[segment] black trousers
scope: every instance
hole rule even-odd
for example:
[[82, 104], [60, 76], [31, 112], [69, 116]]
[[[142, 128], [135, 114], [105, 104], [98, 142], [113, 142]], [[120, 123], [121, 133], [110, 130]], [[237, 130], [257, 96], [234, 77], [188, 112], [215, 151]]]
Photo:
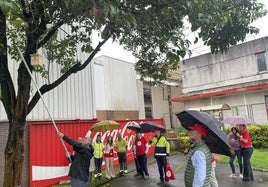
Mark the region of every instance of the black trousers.
[[164, 181], [164, 175], [166, 168], [167, 163], [166, 156], [158, 156], [156, 157], [155, 158], [157, 163], [160, 176], [160, 180], [163, 181]]
[[147, 158], [146, 154], [142, 154], [144, 155], [137, 156], [137, 161], [140, 167], [139, 174], [142, 176], [146, 175], [149, 176], [147, 165]]
[[95, 170], [94, 174], [95, 172], [95, 174], [102, 173], [102, 169], [101, 166], [102, 168], [102, 163], [103, 159], [101, 158], [95, 158], [94, 156]]
[[243, 175], [243, 180], [248, 181], [252, 181], [254, 180], [252, 168], [250, 162], [251, 157], [253, 153], [253, 147], [248, 147], [250, 148], [242, 148], [243, 165], [244, 170]]
[[120, 166], [120, 170], [127, 170], [127, 161], [126, 152], [118, 152], [118, 158]]

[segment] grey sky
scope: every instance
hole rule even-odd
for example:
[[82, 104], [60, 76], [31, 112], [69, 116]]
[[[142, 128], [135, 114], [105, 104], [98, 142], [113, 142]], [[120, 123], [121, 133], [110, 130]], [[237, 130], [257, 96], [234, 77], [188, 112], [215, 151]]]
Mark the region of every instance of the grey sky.
[[[125, 51], [122, 46], [119, 46], [119, 44], [114, 42], [113, 44], [111, 40], [109, 40], [97, 55], [98, 56], [104, 55], [123, 60], [134, 63], [136, 62], [136, 60], [131, 54], [131, 52]], [[256, 39], [261, 37], [268, 36], [268, 15], [266, 15], [266, 16], [260, 19], [253, 23], [253, 27], [254, 26], [260, 29], [260, 33], [257, 35], [251, 36], [249, 35], [246, 40], [248, 41]], [[209, 52], [209, 48], [205, 46], [203, 46], [202, 42], [197, 43], [199, 44], [193, 45], [191, 47], [193, 55], [194, 56], [198, 56], [196, 55], [203, 54]], [[265, 4], [267, 10], [268, 8], [268, 0], [258, 0], [258, 2]], [[189, 58], [189, 55], [188, 57], [185, 58]]]

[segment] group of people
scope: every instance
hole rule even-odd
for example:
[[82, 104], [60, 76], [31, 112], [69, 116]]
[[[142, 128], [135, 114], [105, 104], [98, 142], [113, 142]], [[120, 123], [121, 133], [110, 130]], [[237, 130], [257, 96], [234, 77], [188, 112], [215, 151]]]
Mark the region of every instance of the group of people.
[[[116, 151], [117, 153], [120, 169], [119, 171], [119, 175], [123, 175], [128, 172], [127, 167], [127, 157], [126, 153], [127, 145], [127, 141], [123, 138], [121, 133], [118, 134], [118, 137], [114, 143], [112, 137], [113, 136], [108, 136], [106, 143], [102, 143], [101, 135], [97, 135], [96, 141], [92, 143], [90, 137], [80, 138], [76, 141], [73, 140], [67, 136], [60, 132], [58, 132], [58, 136], [69, 144], [73, 146], [74, 153], [70, 155], [71, 161], [69, 173], [71, 184], [71, 186], [76, 187], [89, 187], [91, 182], [92, 176], [92, 172], [94, 171], [94, 177], [98, 180], [102, 178], [102, 166], [103, 158], [105, 161], [106, 171], [106, 178], [109, 179], [115, 177], [114, 173], [113, 164]], [[139, 176], [145, 179], [149, 178], [149, 174], [147, 166], [147, 155], [149, 148], [149, 143], [155, 147], [155, 151], [154, 156], [156, 160], [160, 177], [160, 181], [157, 183], [158, 185], [169, 181], [165, 176], [166, 165], [170, 150], [170, 146], [165, 136], [162, 136], [160, 129], [155, 129], [155, 137], [148, 142], [142, 135], [141, 131], [137, 131], [134, 139], [133, 140], [134, 145], [133, 148], [133, 152], [135, 159], [137, 174], [134, 176]], [[91, 169], [93, 164], [95, 166], [94, 170]]]
[[[240, 178], [244, 181], [253, 181], [254, 179], [252, 170], [250, 162], [251, 157], [253, 153], [253, 148], [251, 138], [248, 130], [247, 129], [245, 124], [240, 124], [236, 126], [238, 127], [232, 127], [231, 130], [230, 134], [228, 136], [229, 144], [231, 148], [231, 156], [229, 162], [231, 168], [232, 174], [231, 172], [230, 177], [236, 178]], [[239, 174], [237, 175], [235, 171], [234, 159], [237, 157], [239, 168]]]
[[136, 131], [136, 136], [134, 140], [134, 149], [133, 149], [135, 160], [137, 174], [133, 175], [135, 177], [139, 176], [140, 178], [147, 179], [149, 178], [149, 174], [147, 166], [147, 155], [149, 148], [149, 144], [154, 147], [155, 147], [154, 152], [154, 157], [156, 160], [160, 177], [158, 178], [160, 179], [157, 185], [160, 185], [164, 183], [169, 181], [165, 174], [167, 163], [167, 157], [169, 156], [170, 150], [170, 145], [166, 138], [166, 137], [161, 135], [161, 130], [159, 129], [155, 129], [155, 135], [148, 143], [146, 140], [142, 135], [141, 131]]
[[[203, 125], [199, 124], [194, 125], [189, 127], [189, 136], [191, 143], [190, 149], [184, 153], [189, 157], [188, 160], [185, 172], [185, 186], [190, 187], [194, 186], [196, 187], [200, 186], [205, 186], [218, 187], [217, 178], [216, 180], [215, 173], [216, 161], [213, 154], [210, 151], [208, 147], [203, 140], [207, 135], [207, 129]], [[250, 162], [250, 159], [253, 153], [253, 148], [252, 143], [249, 132], [247, 129], [245, 124], [240, 124], [236, 127], [232, 127], [231, 132], [228, 136], [229, 143], [231, 148], [231, 156], [229, 161], [231, 168], [232, 172], [230, 177], [236, 178], [240, 178], [244, 181], [253, 181], [254, 179], [252, 170]], [[234, 160], [236, 156], [238, 160], [240, 172], [237, 176], [235, 172]]]
[[104, 158], [106, 168], [105, 172], [106, 172], [106, 179], [115, 178], [113, 165], [114, 161], [115, 153], [117, 152], [120, 169], [119, 174], [122, 175], [126, 174], [128, 172], [127, 167], [127, 157], [126, 153], [127, 145], [127, 141], [123, 138], [121, 133], [119, 133], [117, 139], [114, 143], [112, 136], [108, 136], [107, 140], [105, 144], [103, 144], [101, 138], [101, 134], [97, 135], [96, 141], [92, 143], [92, 145], [94, 149], [94, 154], [93, 152], [94, 157], [94, 161], [95, 167], [94, 175], [95, 179], [100, 180], [102, 177], [102, 164]]
[[73, 146], [74, 151], [72, 154], [68, 153], [66, 154], [71, 162], [70, 167], [69, 173], [71, 185], [73, 187], [89, 187], [91, 182], [93, 172], [96, 179], [102, 179], [102, 167], [103, 157], [105, 160], [106, 170], [106, 178], [111, 178], [115, 177], [114, 172], [113, 165], [115, 153], [116, 148], [118, 156], [120, 165], [120, 174], [127, 173], [127, 160], [126, 153], [127, 143], [125, 139], [123, 139], [121, 134], [119, 134], [117, 140], [113, 142], [112, 136], [108, 136], [107, 140], [104, 145], [101, 140], [101, 135], [97, 135], [96, 141], [92, 143], [91, 138], [87, 137], [83, 138], [79, 137], [77, 141], [76, 141], [65, 135], [61, 132], [56, 133], [60, 139], [61, 138], [69, 144]]
[[[127, 173], [127, 154], [126, 156], [127, 143], [120, 133], [115, 143], [110, 135], [107, 139], [107, 143], [103, 144], [100, 135], [97, 136], [96, 141], [92, 143], [90, 138], [85, 138], [82, 140], [77, 142], [66, 136], [62, 133], [58, 131], [58, 136], [73, 146], [75, 154], [72, 158], [72, 163], [70, 168], [69, 175], [71, 178], [71, 186], [80, 187], [90, 186], [90, 181], [91, 177], [89, 172], [90, 160], [94, 159], [95, 170], [94, 175], [96, 179], [102, 179], [102, 167], [103, 157], [105, 160], [106, 170], [106, 178], [113, 178], [114, 176], [113, 163], [116, 149], [120, 167], [119, 174], [123, 175]], [[217, 180], [215, 176], [215, 170], [216, 164], [214, 156], [204, 141], [208, 133], [208, 129], [201, 124], [196, 124], [189, 127], [189, 138], [192, 144], [186, 154], [188, 158], [184, 176], [185, 187], [201, 187], [205, 186], [218, 187]], [[149, 172], [147, 166], [147, 155], [149, 148], [149, 144], [154, 147], [154, 155], [158, 168], [160, 181], [156, 184], [159, 185], [169, 181], [165, 174], [168, 158], [170, 151], [170, 146], [165, 136], [162, 136], [160, 129], [155, 129], [155, 136], [148, 143], [141, 132], [137, 131], [135, 136], [133, 150], [137, 173], [134, 177], [138, 176], [145, 179], [149, 177]], [[236, 177], [242, 178], [243, 181], [250, 181], [254, 180], [252, 169], [250, 164], [250, 160], [253, 150], [249, 132], [244, 124], [241, 124], [236, 127], [232, 127], [231, 132], [228, 136], [232, 154], [230, 160], [230, 164], [232, 172], [230, 176], [236, 178]], [[235, 172], [234, 160], [236, 156], [238, 160], [240, 172], [237, 177]]]

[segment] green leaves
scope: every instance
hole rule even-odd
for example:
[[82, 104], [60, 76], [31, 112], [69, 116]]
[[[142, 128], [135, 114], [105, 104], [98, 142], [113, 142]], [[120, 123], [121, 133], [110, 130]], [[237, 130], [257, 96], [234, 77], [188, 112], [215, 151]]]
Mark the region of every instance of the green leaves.
[[[234, 1], [230, 0], [222, 1], [218, 0], [214, 0], [213, 3], [209, 3], [209, 1], [202, 1], [209, 5], [205, 8], [200, 2], [200, 6], [196, 4], [194, 5], [197, 9], [190, 11], [192, 12], [188, 15], [191, 23], [193, 25], [192, 30], [195, 31], [199, 29], [201, 31], [197, 31], [202, 39], [206, 45], [210, 46], [212, 53], [220, 52], [223, 53], [227, 51], [230, 45], [236, 45], [240, 41], [244, 41], [247, 34], [256, 34], [258, 30], [250, 25], [253, 21], [265, 15], [266, 13], [263, 6], [255, 1], [251, 0], [240, 0]], [[201, 19], [200, 14], [203, 14]]]
[[12, 1], [8, 0], [0, 0], [0, 8], [2, 12], [6, 15], [7, 14], [12, 10], [14, 11], [14, 10], [18, 11], [18, 8]]
[[[7, 24], [9, 27], [8, 32], [8, 37], [11, 42], [9, 49], [10, 54], [17, 59], [16, 53], [13, 45], [17, 45], [22, 49], [33, 52], [42, 47], [46, 48], [47, 54], [51, 55], [50, 60], [61, 64], [64, 72], [73, 65], [77, 63], [75, 59], [78, 45], [82, 52], [92, 53], [94, 49], [92, 45], [92, 31], [96, 29], [101, 37], [100, 42], [109, 38], [117, 41], [133, 54], [139, 61], [135, 67], [143, 77], [150, 77], [157, 81], [168, 78], [171, 71], [177, 69], [181, 58], [185, 56], [191, 43], [195, 43], [201, 38], [204, 42], [204, 44], [210, 46], [212, 52], [226, 52], [230, 45], [234, 45], [244, 40], [247, 34], [254, 34], [258, 32], [258, 29], [250, 26], [252, 22], [266, 14], [263, 5], [258, 3], [254, 0], [193, 0], [189, 1], [181, 0], [164, 0], [160, 1], [150, 0], [130, 0], [120, 1], [100, 0], [96, 1], [90, 0], [43, 1], [39, 0], [33, 1], [0, 1], [1, 10], [7, 12], [12, 10], [13, 13], [8, 15]], [[185, 19], [190, 22], [192, 31], [197, 32], [199, 38], [196, 37], [194, 41], [187, 40], [184, 34], [186, 24]], [[65, 30], [61, 28], [66, 33], [66, 37], [60, 39], [55, 37], [61, 25], [64, 25], [71, 29]]]

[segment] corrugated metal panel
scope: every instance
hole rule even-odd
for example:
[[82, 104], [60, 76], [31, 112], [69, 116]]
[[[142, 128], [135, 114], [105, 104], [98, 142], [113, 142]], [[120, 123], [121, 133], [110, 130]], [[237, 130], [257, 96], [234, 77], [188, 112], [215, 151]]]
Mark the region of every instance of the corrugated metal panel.
[[[88, 65], [85, 69], [71, 76], [55, 89], [47, 93], [43, 96], [46, 103], [52, 116], [56, 120], [81, 119], [91, 119], [96, 118], [95, 103], [94, 103], [92, 74], [91, 65]], [[27, 116], [27, 120], [51, 120], [41, 100], [40, 99], [36, 106], [31, 113]], [[51, 83], [57, 79], [60, 75], [60, 70], [58, 64], [52, 63], [54, 64], [50, 64], [49, 79]], [[17, 88], [17, 69], [19, 64], [11, 60], [9, 64], [11, 75], [13, 79], [16, 90]], [[33, 76], [38, 85], [41, 86], [44, 84], [48, 84], [48, 81], [43, 78], [37, 73], [33, 73]], [[0, 109], [0, 120], [7, 120], [7, 118], [3, 107], [1, 104]], [[81, 60], [82, 62], [89, 56], [86, 54], [78, 51], [77, 59]], [[36, 93], [36, 89], [32, 83], [31, 97]], [[43, 62], [47, 64], [45, 54], [42, 54], [43, 58]], [[65, 27], [63, 29], [68, 33], [69, 28]], [[66, 34], [62, 33], [58, 36], [61, 38]], [[42, 53], [40, 49], [39, 54]]]
[[[75, 118], [84, 119], [90, 119], [95, 118], [94, 111], [91, 110], [95, 108], [94, 107], [92, 101], [93, 100], [92, 91], [92, 81], [90, 77], [90, 66], [81, 72], [80, 72], [75, 75], [71, 75], [69, 78], [56, 88], [50, 92], [44, 95], [44, 99], [47, 104], [52, 116], [56, 119], [62, 120], [63, 119], [77, 119]], [[29, 120], [44, 120], [49, 119], [48, 113], [44, 109], [44, 105], [40, 99], [37, 106], [27, 118]]]
[[[136, 81], [137, 76], [134, 68], [134, 64], [116, 59], [105, 56], [101, 56], [95, 60], [95, 64], [96, 63], [103, 65], [104, 77], [104, 93], [100, 93], [106, 96], [102, 99], [105, 99], [105, 108], [99, 108], [97, 109], [110, 110], [139, 110], [138, 103], [138, 97]], [[96, 86], [99, 82], [95, 82]], [[104, 102], [102, 101], [97, 101], [98, 102]]]
[[95, 64], [94, 65], [94, 74], [95, 90], [96, 105], [96, 109], [104, 109], [106, 108], [105, 95], [106, 97], [105, 90], [104, 73], [104, 69], [103, 65]]

